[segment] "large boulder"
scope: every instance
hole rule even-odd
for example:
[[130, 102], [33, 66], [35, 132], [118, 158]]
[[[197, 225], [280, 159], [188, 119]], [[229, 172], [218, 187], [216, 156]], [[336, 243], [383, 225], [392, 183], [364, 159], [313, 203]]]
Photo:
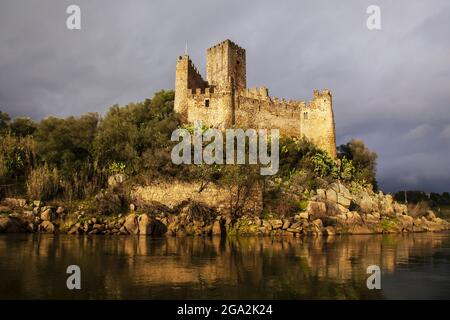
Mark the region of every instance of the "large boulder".
[[138, 217], [135, 213], [128, 215], [125, 220], [124, 227], [130, 234], [138, 234], [139, 232], [139, 228]]
[[126, 176], [123, 174], [116, 174], [109, 177], [108, 178], [108, 186], [112, 188], [115, 188], [123, 184], [125, 181]]
[[350, 207], [351, 203], [351, 199], [349, 199], [338, 194], [338, 199], [337, 203], [339, 207], [344, 207], [342, 208], [348, 209]]
[[[388, 194], [386, 195], [384, 195], [384, 199], [386, 203], [392, 205], [394, 203], [394, 199], [392, 195]], [[381, 195], [382, 197], [383, 195], [380, 191]]]
[[379, 214], [375, 212], [376, 213], [366, 214], [361, 216], [362, 220], [363, 218], [364, 223], [369, 224], [374, 224], [379, 223], [380, 218]]
[[14, 217], [6, 216], [0, 216], [0, 233], [21, 233], [26, 232], [26, 229], [18, 218]]
[[34, 200], [32, 203], [33, 207], [40, 208], [43, 206], [43, 202], [40, 200]]
[[300, 219], [306, 219], [306, 221], [309, 217], [309, 213], [307, 212], [301, 212], [296, 216]]
[[286, 230], [290, 227], [291, 223], [288, 219], [283, 219], [283, 224], [282, 229], [285, 230]]
[[338, 196], [337, 192], [333, 189], [329, 189], [327, 190], [326, 191], [326, 199], [331, 202], [336, 203], [338, 202]]
[[382, 198], [382, 200], [380, 202], [380, 211], [382, 215], [387, 216], [393, 216], [395, 213], [394, 207], [394, 203], [393, 202], [386, 199], [387, 198]]
[[52, 209], [50, 208], [48, 208], [42, 212], [40, 216], [41, 219], [45, 221], [52, 221], [54, 218], [54, 214]]
[[323, 223], [321, 219], [317, 219], [313, 221], [312, 224], [318, 228], [320, 229], [323, 228]]
[[325, 215], [327, 211], [327, 207], [325, 203], [323, 202], [313, 201], [309, 201], [307, 206], [306, 211], [309, 215], [316, 216], [321, 216]]
[[[152, 218], [147, 214], [143, 214], [137, 217], [138, 230], [137, 232], [141, 235], [147, 235], [160, 236], [167, 232], [167, 228], [166, 225], [156, 218], [156, 219]], [[130, 217], [129, 225], [130, 229], [126, 227], [129, 232], [133, 234], [137, 234], [135, 229]], [[127, 225], [126, 221], [124, 225]]]
[[326, 191], [323, 189], [317, 189], [316, 191], [318, 200], [326, 200]]
[[425, 216], [427, 219], [432, 221], [436, 219], [436, 215], [435, 214], [432, 210], [428, 210], [425, 215]]
[[396, 214], [404, 214], [406, 215], [408, 211], [407, 208], [408, 207], [404, 204], [401, 204], [397, 202], [394, 202], [393, 207]]
[[350, 228], [348, 230], [349, 233], [354, 234], [371, 234], [375, 232], [367, 226], [366, 225], [362, 225], [356, 224], [357, 225], [350, 226]]
[[139, 234], [144, 235], [151, 235], [153, 230], [153, 219], [151, 218], [146, 214], [143, 214], [138, 217], [138, 224]]
[[414, 221], [413, 217], [406, 215], [399, 215], [397, 218], [399, 226], [402, 230], [411, 231], [413, 230]]
[[354, 199], [354, 201], [357, 205], [362, 213], [370, 213], [379, 209], [376, 205], [376, 204], [372, 198], [368, 194], [364, 192], [365, 193], [361, 193], [359, 197]]
[[24, 207], [27, 205], [27, 201], [25, 199], [19, 198], [5, 198], [3, 202], [9, 206], [16, 207]]
[[308, 234], [317, 235], [318, 235], [322, 234], [323, 228], [323, 223], [321, 219], [315, 219], [308, 225], [306, 226], [305, 224], [305, 229], [306, 229]]
[[[330, 187], [326, 192], [327, 195], [327, 200], [332, 201], [338, 204], [343, 207], [348, 208], [349, 208], [352, 200], [353, 199], [351, 194], [347, 187], [340, 183], [333, 183]], [[329, 199], [328, 195], [331, 195]]]
[[266, 220], [263, 220], [262, 222], [262, 226], [258, 229], [264, 234], [268, 234], [270, 233], [272, 229], [272, 225]]
[[349, 224], [362, 224], [363, 221], [359, 213], [355, 211], [351, 211], [346, 213], [346, 218], [347, 216], [346, 223]]
[[43, 233], [54, 233], [56, 228], [55, 227], [55, 226], [52, 222], [48, 221], [43, 221], [39, 226], [39, 231]]
[[93, 230], [97, 230], [101, 232], [105, 230], [105, 226], [103, 224], [97, 223], [93, 225], [92, 228]]
[[269, 221], [270, 225], [271, 225], [273, 230], [274, 230], [282, 228], [283, 224], [283, 221], [279, 219], [273, 219]]
[[415, 218], [413, 221], [413, 226], [412, 230], [415, 232], [420, 232], [424, 231], [423, 224], [423, 220], [420, 218]]

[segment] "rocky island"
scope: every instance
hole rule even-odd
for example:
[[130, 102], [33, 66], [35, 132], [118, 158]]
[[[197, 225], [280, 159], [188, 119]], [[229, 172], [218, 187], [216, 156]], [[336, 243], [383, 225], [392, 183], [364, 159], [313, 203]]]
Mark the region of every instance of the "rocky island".
[[[123, 214], [107, 216], [86, 213], [81, 206], [75, 210], [69, 210], [62, 205], [57, 206], [47, 205], [40, 201], [28, 202], [24, 199], [7, 198], [3, 200], [0, 209], [4, 214], [0, 219], [0, 232], [13, 233], [25, 232], [50, 233], [61, 233], [75, 235], [120, 235], [177, 236], [218, 236], [247, 235], [270, 236], [330, 236], [342, 234], [370, 234], [416, 232], [438, 232], [450, 229], [450, 223], [436, 216], [432, 210], [428, 210], [417, 216], [411, 216], [408, 212], [407, 206], [394, 201], [392, 195], [386, 195], [381, 192], [376, 193], [369, 189], [353, 184], [349, 188], [341, 183], [333, 183], [326, 189], [317, 189], [308, 201], [305, 208], [291, 217], [279, 217], [275, 215], [259, 215], [249, 211], [238, 217], [234, 218], [228, 214], [225, 206], [213, 208], [189, 199], [181, 199], [172, 206], [152, 201], [147, 202], [141, 198], [135, 197], [129, 207], [129, 211]], [[105, 201], [100, 196], [95, 201]], [[108, 200], [113, 205], [114, 200]]]

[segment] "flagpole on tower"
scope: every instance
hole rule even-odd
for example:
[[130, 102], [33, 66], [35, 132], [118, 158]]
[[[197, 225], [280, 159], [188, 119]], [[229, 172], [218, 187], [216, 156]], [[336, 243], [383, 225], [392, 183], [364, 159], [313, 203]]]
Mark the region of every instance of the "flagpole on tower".
[[188, 55], [188, 41], [186, 41], [185, 50], [185, 55]]

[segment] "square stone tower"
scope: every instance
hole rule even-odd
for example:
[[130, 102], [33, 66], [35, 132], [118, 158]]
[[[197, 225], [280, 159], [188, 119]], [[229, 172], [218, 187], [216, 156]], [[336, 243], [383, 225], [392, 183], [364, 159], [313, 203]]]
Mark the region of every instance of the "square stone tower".
[[235, 90], [246, 89], [246, 54], [244, 49], [243, 49], [228, 39], [208, 49], [207, 50], [206, 79], [208, 83], [213, 86], [220, 86], [228, 83]]

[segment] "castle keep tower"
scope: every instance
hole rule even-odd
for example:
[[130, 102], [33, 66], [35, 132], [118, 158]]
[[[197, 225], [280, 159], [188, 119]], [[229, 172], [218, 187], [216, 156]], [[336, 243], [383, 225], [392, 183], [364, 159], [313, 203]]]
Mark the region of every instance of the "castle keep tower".
[[222, 129], [233, 127], [261, 129], [279, 129], [282, 135], [294, 137], [306, 137], [331, 156], [336, 158], [336, 145], [334, 115], [332, 105], [332, 96], [329, 90], [322, 91], [314, 90], [314, 96], [310, 102], [287, 100], [269, 96], [269, 91], [266, 87], [247, 89], [246, 83], [246, 51], [228, 39], [219, 44], [207, 49], [206, 82], [202, 77], [200, 73], [187, 55], [179, 57], [176, 65], [175, 98], [174, 106], [175, 112], [179, 113], [183, 121], [190, 123], [200, 120], [205, 125]]
[[218, 86], [222, 84], [229, 83], [234, 90], [246, 89], [246, 61], [245, 50], [228, 40], [225, 41], [208, 49], [207, 50], [207, 57], [206, 76], [208, 84]]

